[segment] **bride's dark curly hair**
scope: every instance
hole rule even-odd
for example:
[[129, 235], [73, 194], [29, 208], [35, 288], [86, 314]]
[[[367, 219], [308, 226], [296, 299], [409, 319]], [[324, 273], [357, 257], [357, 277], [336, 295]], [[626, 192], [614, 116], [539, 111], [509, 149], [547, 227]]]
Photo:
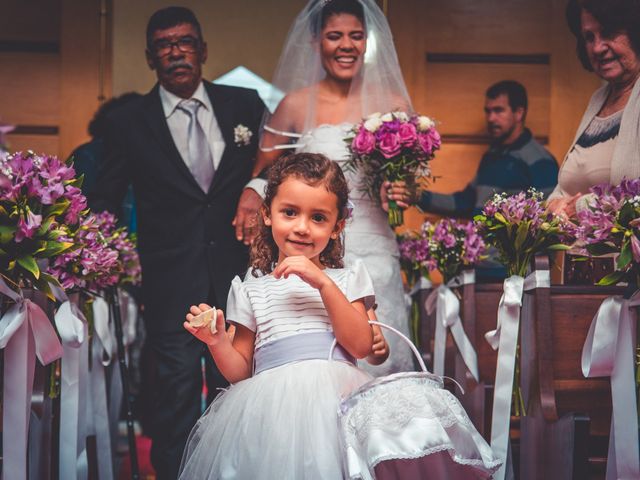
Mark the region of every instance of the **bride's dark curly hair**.
[[[269, 216], [272, 202], [278, 191], [278, 187], [290, 176], [303, 181], [311, 186], [323, 185], [326, 189], [337, 196], [338, 221], [346, 219], [348, 215], [347, 205], [349, 192], [347, 183], [340, 166], [323, 155], [310, 153], [298, 153], [280, 157], [269, 170], [268, 181], [265, 198], [262, 208]], [[273, 238], [271, 228], [264, 224], [263, 215], [258, 215], [258, 233], [252, 244], [250, 252], [250, 262], [252, 269], [252, 275], [257, 276], [272, 272], [279, 256], [279, 250]], [[342, 236], [338, 235], [336, 239], [330, 239], [328, 244], [320, 255], [320, 262], [327, 268], [342, 268], [344, 251]]]

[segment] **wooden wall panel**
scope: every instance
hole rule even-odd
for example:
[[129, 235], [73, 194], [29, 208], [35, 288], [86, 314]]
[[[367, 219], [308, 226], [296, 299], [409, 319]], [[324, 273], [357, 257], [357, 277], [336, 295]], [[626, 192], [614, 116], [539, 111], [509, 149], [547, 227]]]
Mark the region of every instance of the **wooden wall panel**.
[[0, 40], [40, 42], [49, 41], [58, 41], [60, 32], [60, 24], [61, 0], [2, 0], [0, 8]]
[[22, 151], [31, 150], [37, 153], [44, 153], [50, 155], [58, 155], [59, 147], [59, 139], [57, 135], [19, 135], [9, 134], [7, 137], [9, 148], [10, 146], [11, 151]]
[[11, 68], [0, 68], [0, 104], [1, 108], [0, 113], [3, 120], [15, 125], [42, 125], [57, 126], [59, 121], [59, 90], [60, 86], [59, 75], [59, 59], [57, 54], [21, 53], [5, 52], [0, 54], [0, 64]]
[[[523, 0], [484, 0], [480, 1], [458, 0], [424, 0], [417, 3], [423, 12], [420, 16], [423, 28], [422, 46], [431, 52], [518, 53], [539, 53], [548, 51], [549, 38], [546, 34], [550, 16], [549, 1]], [[405, 9], [403, 0], [391, 0], [391, 9]], [[401, 33], [400, 29], [393, 29], [397, 33]]]

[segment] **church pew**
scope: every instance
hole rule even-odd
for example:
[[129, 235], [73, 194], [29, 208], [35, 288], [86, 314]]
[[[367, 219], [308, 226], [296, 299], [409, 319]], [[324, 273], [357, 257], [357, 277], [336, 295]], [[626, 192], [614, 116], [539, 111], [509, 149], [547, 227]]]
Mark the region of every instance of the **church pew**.
[[[584, 378], [581, 368], [581, 354], [590, 324], [602, 301], [609, 296], [624, 294], [624, 288], [616, 287], [554, 285], [550, 288], [539, 288], [525, 294], [521, 318], [521, 384], [528, 414], [520, 420], [520, 476], [522, 480], [545, 478], [545, 480], [598, 478], [603, 469], [611, 418], [611, 396], [608, 378]], [[536, 257], [534, 267], [538, 270], [549, 270], [547, 257]]]

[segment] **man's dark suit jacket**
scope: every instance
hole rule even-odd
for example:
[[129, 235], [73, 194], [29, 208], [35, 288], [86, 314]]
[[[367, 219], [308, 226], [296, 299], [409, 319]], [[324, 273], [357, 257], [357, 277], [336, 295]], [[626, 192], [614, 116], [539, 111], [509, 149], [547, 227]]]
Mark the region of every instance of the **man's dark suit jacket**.
[[[157, 85], [144, 97], [114, 112], [109, 118], [105, 140], [106, 158], [90, 203], [95, 212], [106, 209], [117, 212], [130, 181], [133, 186], [138, 216], [138, 244], [142, 267], [142, 299], [145, 309], [145, 323], [150, 334], [181, 330], [184, 319], [190, 305], [208, 300], [225, 309], [230, 282], [235, 275], [243, 275], [248, 265], [248, 248], [237, 240], [232, 222], [240, 194], [250, 178], [257, 148], [259, 128], [264, 106], [255, 91], [241, 88], [217, 85], [204, 81], [205, 88], [211, 100], [213, 110], [226, 144], [225, 150], [208, 193], [201, 190], [176, 148], [166, 121]], [[249, 145], [237, 145], [234, 139], [234, 128], [240, 124], [248, 127], [253, 134]], [[210, 291], [216, 295], [214, 299], [209, 297]]]

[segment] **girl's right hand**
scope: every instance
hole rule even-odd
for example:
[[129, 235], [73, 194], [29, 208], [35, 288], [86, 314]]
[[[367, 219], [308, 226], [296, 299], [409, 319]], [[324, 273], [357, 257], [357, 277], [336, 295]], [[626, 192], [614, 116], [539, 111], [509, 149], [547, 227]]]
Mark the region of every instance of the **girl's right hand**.
[[186, 320], [183, 324], [184, 328], [197, 338], [209, 346], [213, 347], [221, 342], [230, 341], [225, 330], [225, 322], [224, 315], [222, 310], [217, 310], [217, 315], [215, 319], [216, 333], [212, 333], [210, 326], [195, 327], [191, 325], [190, 321], [197, 315], [212, 308], [208, 305], [203, 303], [196, 306], [194, 305], [190, 307], [190, 313], [186, 315]]

